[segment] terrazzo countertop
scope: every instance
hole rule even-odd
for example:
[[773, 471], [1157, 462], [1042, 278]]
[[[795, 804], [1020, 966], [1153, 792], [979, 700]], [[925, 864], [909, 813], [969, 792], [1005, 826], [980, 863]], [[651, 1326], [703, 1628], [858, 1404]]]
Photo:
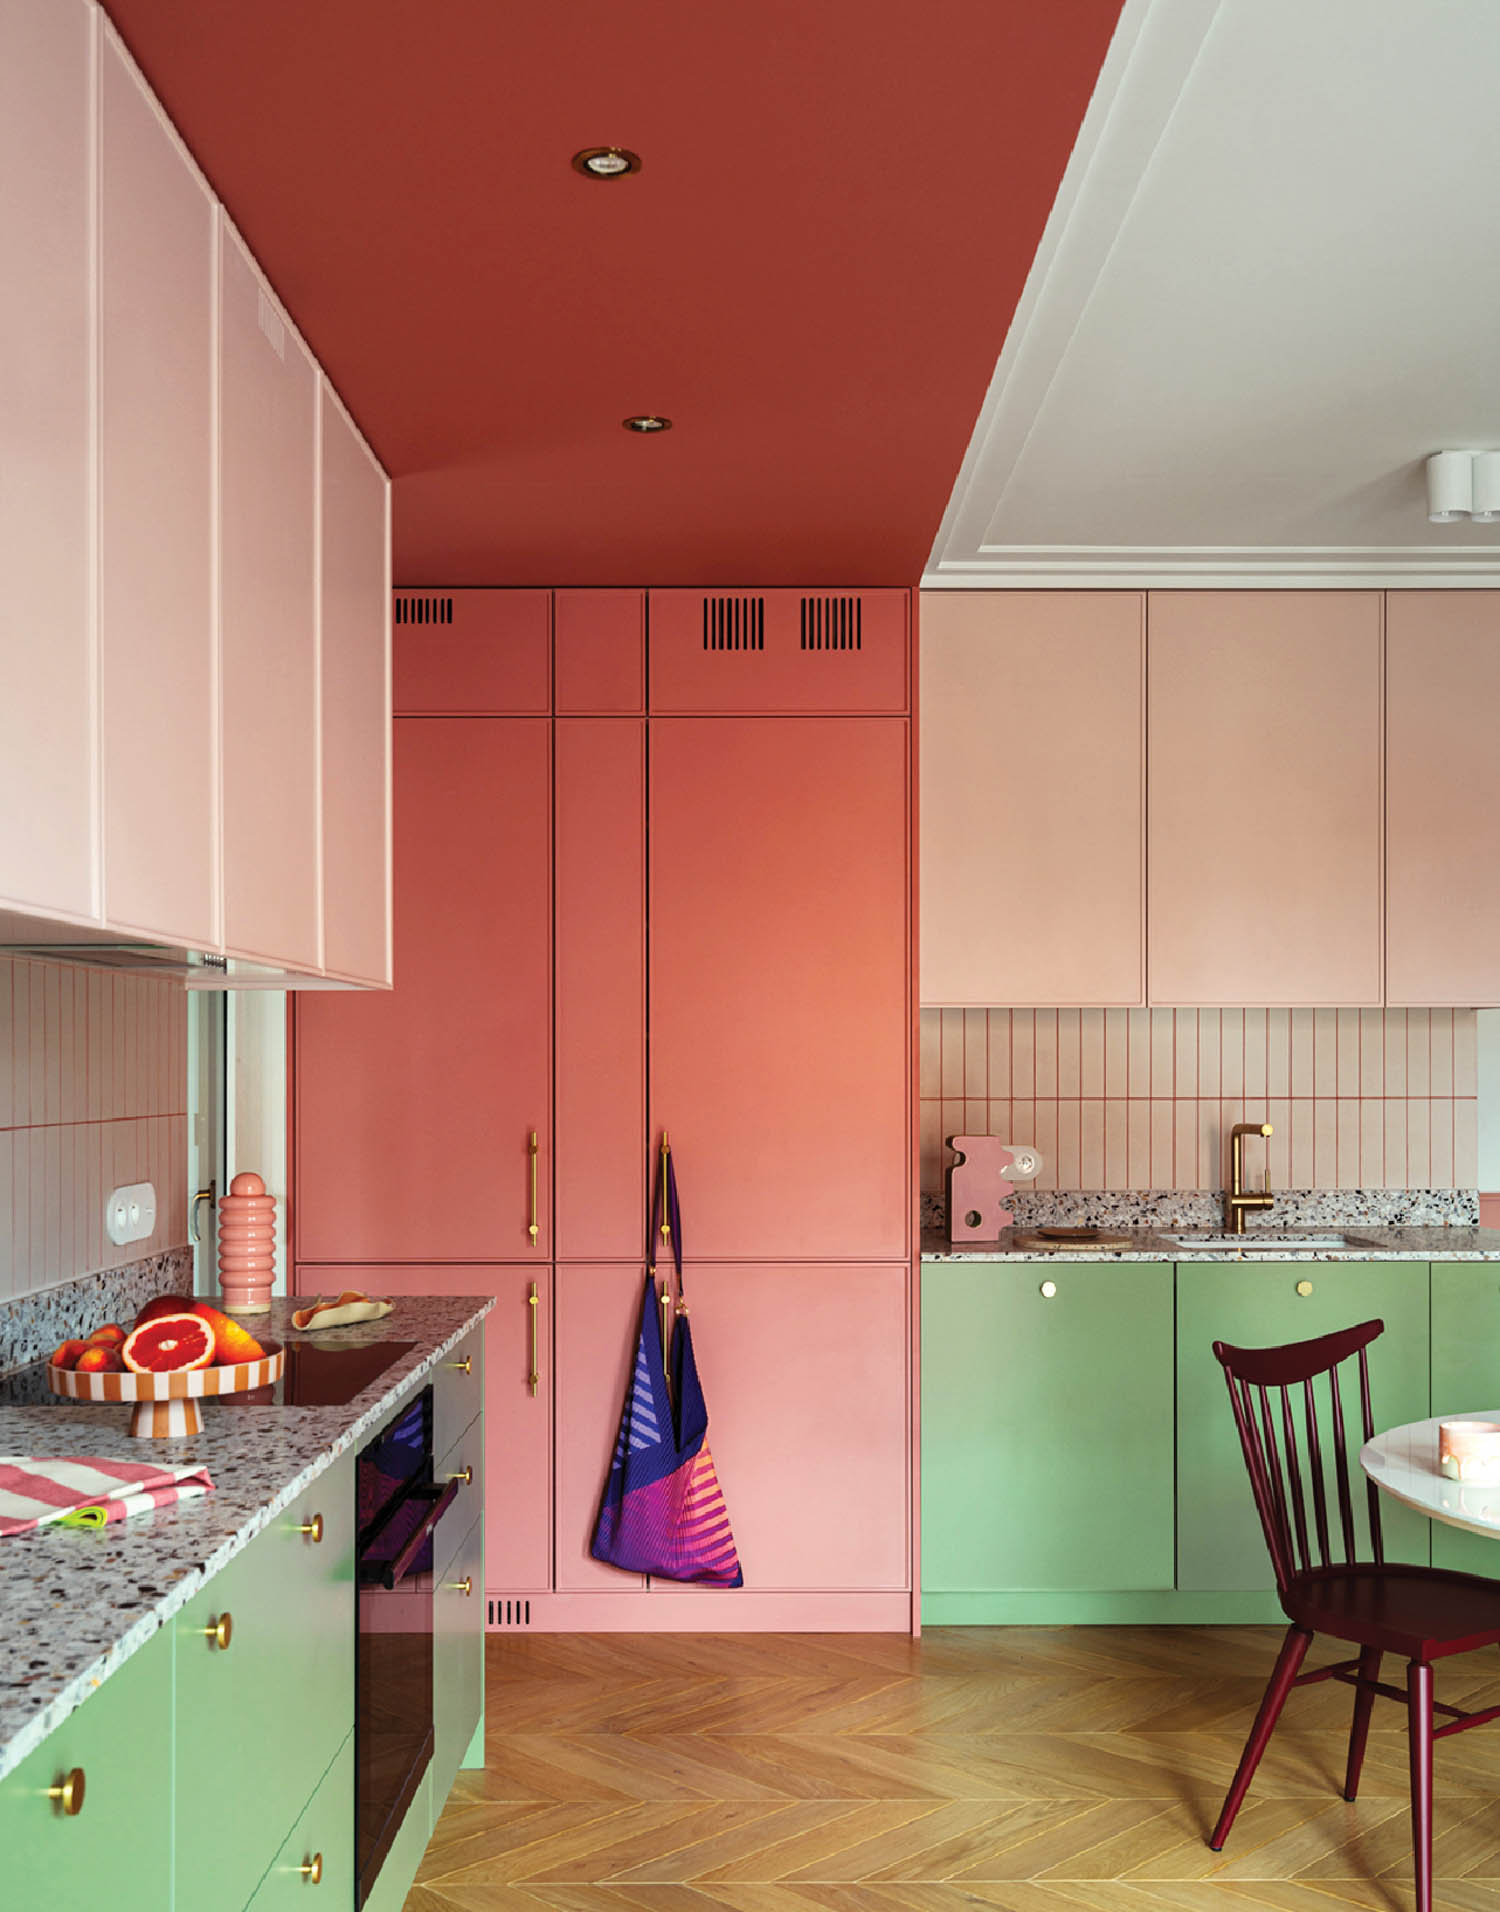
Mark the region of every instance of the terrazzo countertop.
[[216, 1490], [198, 1499], [94, 1530], [46, 1528], [0, 1541], [0, 1780], [121, 1664], [341, 1455], [362, 1444], [495, 1304], [490, 1297], [400, 1297], [388, 1318], [303, 1337], [290, 1326], [294, 1301], [282, 1300], [248, 1325], [274, 1339], [337, 1349], [393, 1338], [416, 1343], [351, 1402], [341, 1406], [306, 1408], [203, 1406], [203, 1432], [181, 1440], [144, 1443], [128, 1436], [130, 1407], [80, 1403], [46, 1408], [0, 1407], [0, 1454], [53, 1456], [79, 1454], [141, 1460], [143, 1447], [171, 1465], [200, 1464], [208, 1468]]
[[[1155, 1229], [1121, 1227], [1111, 1232], [1128, 1236], [1128, 1245], [1110, 1248], [1083, 1242], [1054, 1249], [1022, 1248], [1006, 1243], [952, 1244], [942, 1230], [924, 1229], [921, 1238], [921, 1259], [932, 1262], [981, 1261], [1045, 1262], [1071, 1259], [1097, 1262], [1243, 1260], [1252, 1263], [1264, 1260], [1307, 1262], [1408, 1260], [1424, 1262], [1500, 1260], [1500, 1230], [1469, 1226], [1426, 1226], [1348, 1227], [1332, 1224], [1325, 1228], [1277, 1231], [1277, 1246], [1258, 1247], [1254, 1227], [1246, 1230], [1241, 1251], [1196, 1249], [1189, 1239], [1176, 1243]], [[1288, 1246], [1287, 1242], [1297, 1234], [1312, 1235], [1345, 1232], [1346, 1244], [1338, 1247]], [[1171, 1231], [1188, 1237], [1192, 1230]]]

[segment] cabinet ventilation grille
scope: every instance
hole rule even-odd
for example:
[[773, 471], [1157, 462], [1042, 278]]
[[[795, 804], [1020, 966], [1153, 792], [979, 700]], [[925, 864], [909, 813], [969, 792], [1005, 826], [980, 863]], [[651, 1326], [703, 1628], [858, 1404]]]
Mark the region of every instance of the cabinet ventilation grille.
[[395, 624], [451, 624], [453, 620], [453, 598], [449, 596], [437, 597], [397, 596], [395, 600], [394, 618]]
[[284, 362], [286, 347], [286, 330], [284, 324], [264, 290], [258, 292], [258, 319], [260, 328], [278, 357]]
[[764, 651], [765, 602], [763, 597], [704, 597], [703, 604], [703, 650], [708, 651]]
[[529, 1626], [531, 1622], [529, 1599], [489, 1600], [488, 1605], [488, 1623], [492, 1626]]
[[862, 649], [862, 600], [858, 597], [821, 596], [801, 598], [801, 650], [806, 651], [858, 651]]

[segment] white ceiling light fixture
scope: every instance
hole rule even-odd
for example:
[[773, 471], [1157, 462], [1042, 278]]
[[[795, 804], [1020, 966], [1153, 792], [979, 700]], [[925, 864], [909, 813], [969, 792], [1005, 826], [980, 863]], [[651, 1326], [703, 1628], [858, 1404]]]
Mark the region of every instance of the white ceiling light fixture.
[[598, 179], [612, 179], [626, 177], [639, 173], [642, 163], [639, 155], [630, 149], [614, 146], [600, 146], [583, 149], [574, 154], [571, 162], [574, 169], [587, 177]]
[[1474, 453], [1472, 461], [1472, 520], [1477, 523], [1500, 523], [1500, 451], [1489, 450]]
[[1436, 524], [1452, 523], [1468, 518], [1473, 508], [1473, 473], [1474, 455], [1471, 451], [1445, 450], [1431, 455], [1426, 463], [1429, 522]]

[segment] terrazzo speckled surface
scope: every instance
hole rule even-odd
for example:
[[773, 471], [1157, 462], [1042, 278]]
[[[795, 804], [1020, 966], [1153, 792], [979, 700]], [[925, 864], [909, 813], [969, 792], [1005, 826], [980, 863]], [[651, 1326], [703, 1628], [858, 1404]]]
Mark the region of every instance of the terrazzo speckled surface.
[[[397, 1403], [490, 1311], [493, 1299], [470, 1297], [401, 1297], [387, 1319], [302, 1337], [290, 1325], [293, 1302], [281, 1300], [254, 1324], [272, 1338], [337, 1349], [395, 1337], [417, 1344], [347, 1405], [315, 1408], [205, 1408], [199, 1436], [144, 1444], [127, 1434], [130, 1407], [80, 1404], [49, 1408], [0, 1408], [0, 1452], [9, 1455], [92, 1455], [141, 1460], [143, 1447], [174, 1465], [200, 1463], [209, 1469], [216, 1490], [202, 1498], [93, 1531], [48, 1528], [0, 1541], [0, 1779], [11, 1770], [165, 1622], [339, 1457], [377, 1431]], [[75, 1314], [69, 1325], [91, 1327], [98, 1322]]]
[[98, 1325], [111, 1320], [129, 1322], [148, 1299], [165, 1292], [192, 1292], [193, 1283], [192, 1249], [184, 1245], [108, 1270], [90, 1274], [26, 1294], [0, 1305], [0, 1374], [48, 1355], [82, 1320]]
[[[924, 1229], [921, 1238], [921, 1259], [935, 1263], [961, 1261], [1052, 1261], [1068, 1257], [1096, 1262], [1225, 1260], [1315, 1262], [1354, 1261], [1500, 1261], [1500, 1230], [1464, 1226], [1444, 1227], [1416, 1226], [1372, 1227], [1345, 1225], [1346, 1245], [1338, 1247], [1287, 1246], [1286, 1241], [1296, 1230], [1275, 1230], [1276, 1246], [1258, 1246], [1255, 1229], [1248, 1229], [1238, 1251], [1195, 1250], [1190, 1242], [1179, 1244], [1150, 1228], [1118, 1228], [1116, 1232], [1129, 1235], [1128, 1245], [1113, 1249], [1083, 1242], [1054, 1249], [1020, 1248], [1006, 1243], [952, 1244], [943, 1231]], [[1010, 1229], [1004, 1232], [1011, 1237], [1026, 1230]], [[1220, 1225], [1205, 1233], [1221, 1234]]]
[[[1224, 1196], [1221, 1190], [1110, 1191], [1034, 1190], [1021, 1185], [1007, 1203], [1019, 1228], [1065, 1225], [1153, 1228], [1157, 1227], [1218, 1229], [1222, 1223]], [[1275, 1224], [1280, 1227], [1365, 1228], [1421, 1225], [1439, 1227], [1479, 1224], [1479, 1196], [1475, 1190], [1313, 1189], [1273, 1191]], [[942, 1230], [946, 1224], [946, 1197], [928, 1193], [921, 1196], [921, 1228]]]

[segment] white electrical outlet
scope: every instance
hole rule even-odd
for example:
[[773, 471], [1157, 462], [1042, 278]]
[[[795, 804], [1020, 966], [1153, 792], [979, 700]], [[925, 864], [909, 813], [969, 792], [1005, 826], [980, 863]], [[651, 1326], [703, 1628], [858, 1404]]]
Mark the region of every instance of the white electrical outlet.
[[157, 1212], [155, 1187], [150, 1181], [116, 1188], [107, 1198], [105, 1215], [106, 1229], [111, 1241], [120, 1245], [147, 1238], [154, 1232]]

